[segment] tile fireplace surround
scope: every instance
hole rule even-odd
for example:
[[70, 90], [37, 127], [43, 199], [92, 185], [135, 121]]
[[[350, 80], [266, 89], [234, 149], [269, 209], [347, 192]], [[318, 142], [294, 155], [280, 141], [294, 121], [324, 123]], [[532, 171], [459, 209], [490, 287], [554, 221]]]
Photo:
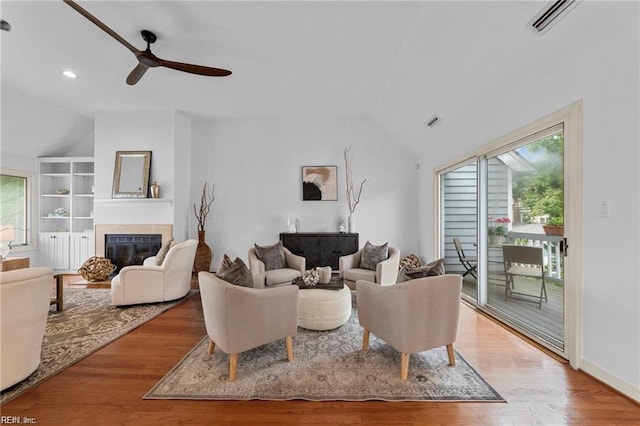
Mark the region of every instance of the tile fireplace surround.
[[95, 255], [99, 257], [105, 257], [105, 235], [112, 234], [158, 234], [162, 235], [162, 243], [163, 245], [173, 237], [173, 224], [104, 224], [95, 226]]

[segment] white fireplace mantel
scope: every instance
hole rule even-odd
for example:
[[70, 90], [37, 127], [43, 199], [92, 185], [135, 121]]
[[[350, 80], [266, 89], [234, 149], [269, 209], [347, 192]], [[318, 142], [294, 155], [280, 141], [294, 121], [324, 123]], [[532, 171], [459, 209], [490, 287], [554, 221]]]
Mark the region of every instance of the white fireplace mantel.
[[164, 199], [160, 198], [156, 199], [152, 198], [136, 198], [128, 199], [125, 198], [121, 199], [97, 199], [93, 201], [96, 206], [112, 207], [116, 206], [121, 207], [173, 207], [174, 201], [173, 199]]

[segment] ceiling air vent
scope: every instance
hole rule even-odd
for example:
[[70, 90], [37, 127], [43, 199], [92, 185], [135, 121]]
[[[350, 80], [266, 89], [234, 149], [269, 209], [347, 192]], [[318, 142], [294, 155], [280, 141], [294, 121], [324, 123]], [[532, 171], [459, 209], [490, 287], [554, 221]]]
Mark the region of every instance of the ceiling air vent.
[[425, 124], [429, 127], [433, 127], [440, 122], [440, 118], [436, 115], [435, 115], [430, 119], [425, 122]]
[[528, 24], [529, 28], [536, 33], [540, 35], [544, 34], [548, 30], [559, 21], [571, 10], [579, 4], [582, 0], [558, 0], [548, 3]]

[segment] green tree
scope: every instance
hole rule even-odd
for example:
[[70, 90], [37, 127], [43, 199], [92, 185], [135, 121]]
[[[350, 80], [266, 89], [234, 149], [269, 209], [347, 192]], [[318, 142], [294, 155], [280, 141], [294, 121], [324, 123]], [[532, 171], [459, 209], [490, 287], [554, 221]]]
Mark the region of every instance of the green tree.
[[536, 168], [536, 172], [523, 174], [516, 179], [513, 191], [514, 198], [519, 199], [523, 207], [529, 209], [530, 216], [550, 215], [549, 224], [558, 225], [564, 224], [564, 191], [563, 168], [564, 139], [562, 133], [557, 133], [525, 146], [522, 153]]

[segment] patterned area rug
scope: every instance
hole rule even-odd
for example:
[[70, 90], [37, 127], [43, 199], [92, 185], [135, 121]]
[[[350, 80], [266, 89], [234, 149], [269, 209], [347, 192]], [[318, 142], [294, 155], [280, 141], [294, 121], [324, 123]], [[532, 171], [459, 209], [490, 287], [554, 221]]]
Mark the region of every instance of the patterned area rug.
[[121, 307], [110, 306], [110, 289], [88, 289], [64, 288], [64, 310], [58, 313], [52, 305], [48, 318], [43, 342], [40, 366], [27, 379], [1, 392], [0, 405], [10, 401], [38, 384], [76, 363], [96, 351], [184, 300], [194, 293], [193, 289], [186, 297], [177, 301]]
[[311, 331], [300, 328], [293, 338], [294, 360], [291, 364], [286, 360], [285, 339], [239, 354], [237, 382], [228, 383], [229, 357], [218, 349], [211, 355], [207, 354], [208, 336], [199, 342], [180, 362], [145, 395], [145, 399], [250, 400], [340, 400], [353, 401], [374, 400], [397, 401], [481, 401], [504, 402], [503, 398], [456, 352], [456, 367], [449, 366], [446, 349], [442, 348], [411, 355], [408, 381], [400, 380], [400, 353], [371, 334], [369, 351], [361, 352], [362, 334], [355, 309], [349, 321], [339, 329], [323, 332]]

